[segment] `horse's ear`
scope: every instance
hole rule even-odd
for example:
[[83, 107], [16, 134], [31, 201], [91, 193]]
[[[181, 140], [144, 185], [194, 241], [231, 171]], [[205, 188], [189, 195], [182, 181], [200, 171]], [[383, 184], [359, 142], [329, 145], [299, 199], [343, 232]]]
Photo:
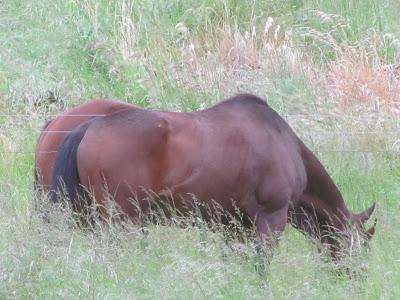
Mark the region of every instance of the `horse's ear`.
[[363, 223], [367, 221], [370, 217], [375, 209], [376, 205], [374, 202], [372, 206], [368, 208], [364, 211], [358, 214], [355, 214], [355, 217], [360, 221]]

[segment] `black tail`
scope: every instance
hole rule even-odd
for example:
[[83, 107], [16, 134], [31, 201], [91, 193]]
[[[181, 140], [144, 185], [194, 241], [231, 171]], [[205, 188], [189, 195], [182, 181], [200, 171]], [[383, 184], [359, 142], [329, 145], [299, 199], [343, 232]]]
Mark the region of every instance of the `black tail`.
[[87, 130], [89, 123], [86, 123], [68, 134], [61, 145], [56, 158], [53, 171], [52, 186], [50, 198], [51, 202], [55, 203], [61, 200], [68, 199], [71, 203], [74, 210], [81, 211], [86, 205], [87, 195], [84, 189], [80, 184], [80, 180], [77, 165], [77, 150], [79, 145]]

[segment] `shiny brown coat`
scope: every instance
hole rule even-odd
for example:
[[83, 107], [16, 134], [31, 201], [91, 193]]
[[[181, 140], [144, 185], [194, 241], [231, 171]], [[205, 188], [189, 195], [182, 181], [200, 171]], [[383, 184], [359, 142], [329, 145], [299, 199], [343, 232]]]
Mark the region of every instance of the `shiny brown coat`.
[[[375, 228], [366, 231], [362, 225], [372, 212], [373, 207], [359, 215], [353, 214], [347, 207], [338, 189], [319, 161], [294, 133], [286, 122], [259, 97], [243, 93], [203, 111], [187, 113], [152, 111], [141, 109], [120, 111], [86, 123], [67, 136], [59, 152], [53, 174], [53, 191], [60, 191], [64, 185], [72, 203], [78, 204], [81, 185], [92, 192], [97, 203], [101, 205], [110, 197], [134, 220], [138, 220], [140, 213], [148, 213], [151, 208], [149, 197], [170, 201], [177, 210], [183, 212], [193, 209], [194, 198], [204, 206], [213, 207], [213, 200], [224, 210], [234, 215], [236, 207], [246, 220], [253, 221], [262, 240], [269, 240], [283, 231], [288, 220], [296, 227], [308, 234], [319, 237], [321, 241], [329, 245], [335, 257], [340, 245], [324, 233], [341, 234], [351, 225], [365, 236], [371, 237]], [[133, 205], [129, 199], [136, 199], [139, 205]], [[53, 201], [58, 201], [57, 194], [53, 193]]]

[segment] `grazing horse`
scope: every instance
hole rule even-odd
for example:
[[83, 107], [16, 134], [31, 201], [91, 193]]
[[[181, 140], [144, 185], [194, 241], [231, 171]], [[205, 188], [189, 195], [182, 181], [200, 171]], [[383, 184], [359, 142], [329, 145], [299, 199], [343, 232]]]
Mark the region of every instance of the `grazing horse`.
[[94, 100], [78, 106], [70, 110], [50, 121], [45, 125], [41, 133], [36, 149], [35, 176], [35, 188], [40, 189], [45, 192], [48, 192], [52, 184], [52, 177], [54, 162], [60, 146], [68, 132], [70, 132], [81, 124], [96, 117], [107, 115], [116, 111], [129, 108], [136, 109], [136, 106], [126, 103], [114, 100]]
[[[110, 196], [124, 212], [134, 220], [139, 220], [140, 216], [151, 211], [152, 201], [169, 201], [176, 210], [184, 213], [192, 210], [196, 201], [209, 208], [215, 203], [225, 211], [234, 216], [239, 209], [245, 227], [254, 224], [262, 241], [274, 243], [276, 237], [283, 231], [288, 220], [304, 233], [317, 237], [328, 246], [334, 259], [338, 257], [341, 245], [337, 238], [348, 239], [347, 230], [351, 226], [367, 240], [374, 234], [375, 226], [366, 231], [363, 224], [370, 216], [375, 206], [360, 214], [353, 214], [347, 207], [340, 192], [320, 162], [295, 134], [287, 123], [261, 99], [249, 94], [240, 94], [205, 110], [187, 113], [152, 111], [141, 109], [126, 109], [86, 122], [67, 135], [58, 153], [54, 168], [51, 201], [56, 202], [67, 197], [74, 208], [80, 210], [88, 200], [86, 191], [90, 191], [96, 202], [102, 207]], [[149, 201], [149, 191], [157, 197]]]

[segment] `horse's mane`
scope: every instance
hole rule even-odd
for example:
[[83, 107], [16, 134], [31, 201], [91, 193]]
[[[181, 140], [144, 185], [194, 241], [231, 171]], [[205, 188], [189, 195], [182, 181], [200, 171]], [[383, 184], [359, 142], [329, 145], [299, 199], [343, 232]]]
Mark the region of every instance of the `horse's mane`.
[[238, 94], [224, 100], [212, 107], [218, 108], [235, 105], [239, 105], [252, 106], [261, 105], [269, 107], [265, 101], [259, 97], [252, 94], [244, 93], [242, 94]]
[[243, 93], [245, 94], [238, 94], [225, 100], [210, 108], [206, 110], [224, 110], [230, 107], [236, 109], [243, 113], [251, 111], [252, 117], [266, 123], [274, 128], [280, 132], [292, 133], [292, 130], [286, 121], [273, 109], [268, 105], [266, 101], [259, 97], [252, 94]]

